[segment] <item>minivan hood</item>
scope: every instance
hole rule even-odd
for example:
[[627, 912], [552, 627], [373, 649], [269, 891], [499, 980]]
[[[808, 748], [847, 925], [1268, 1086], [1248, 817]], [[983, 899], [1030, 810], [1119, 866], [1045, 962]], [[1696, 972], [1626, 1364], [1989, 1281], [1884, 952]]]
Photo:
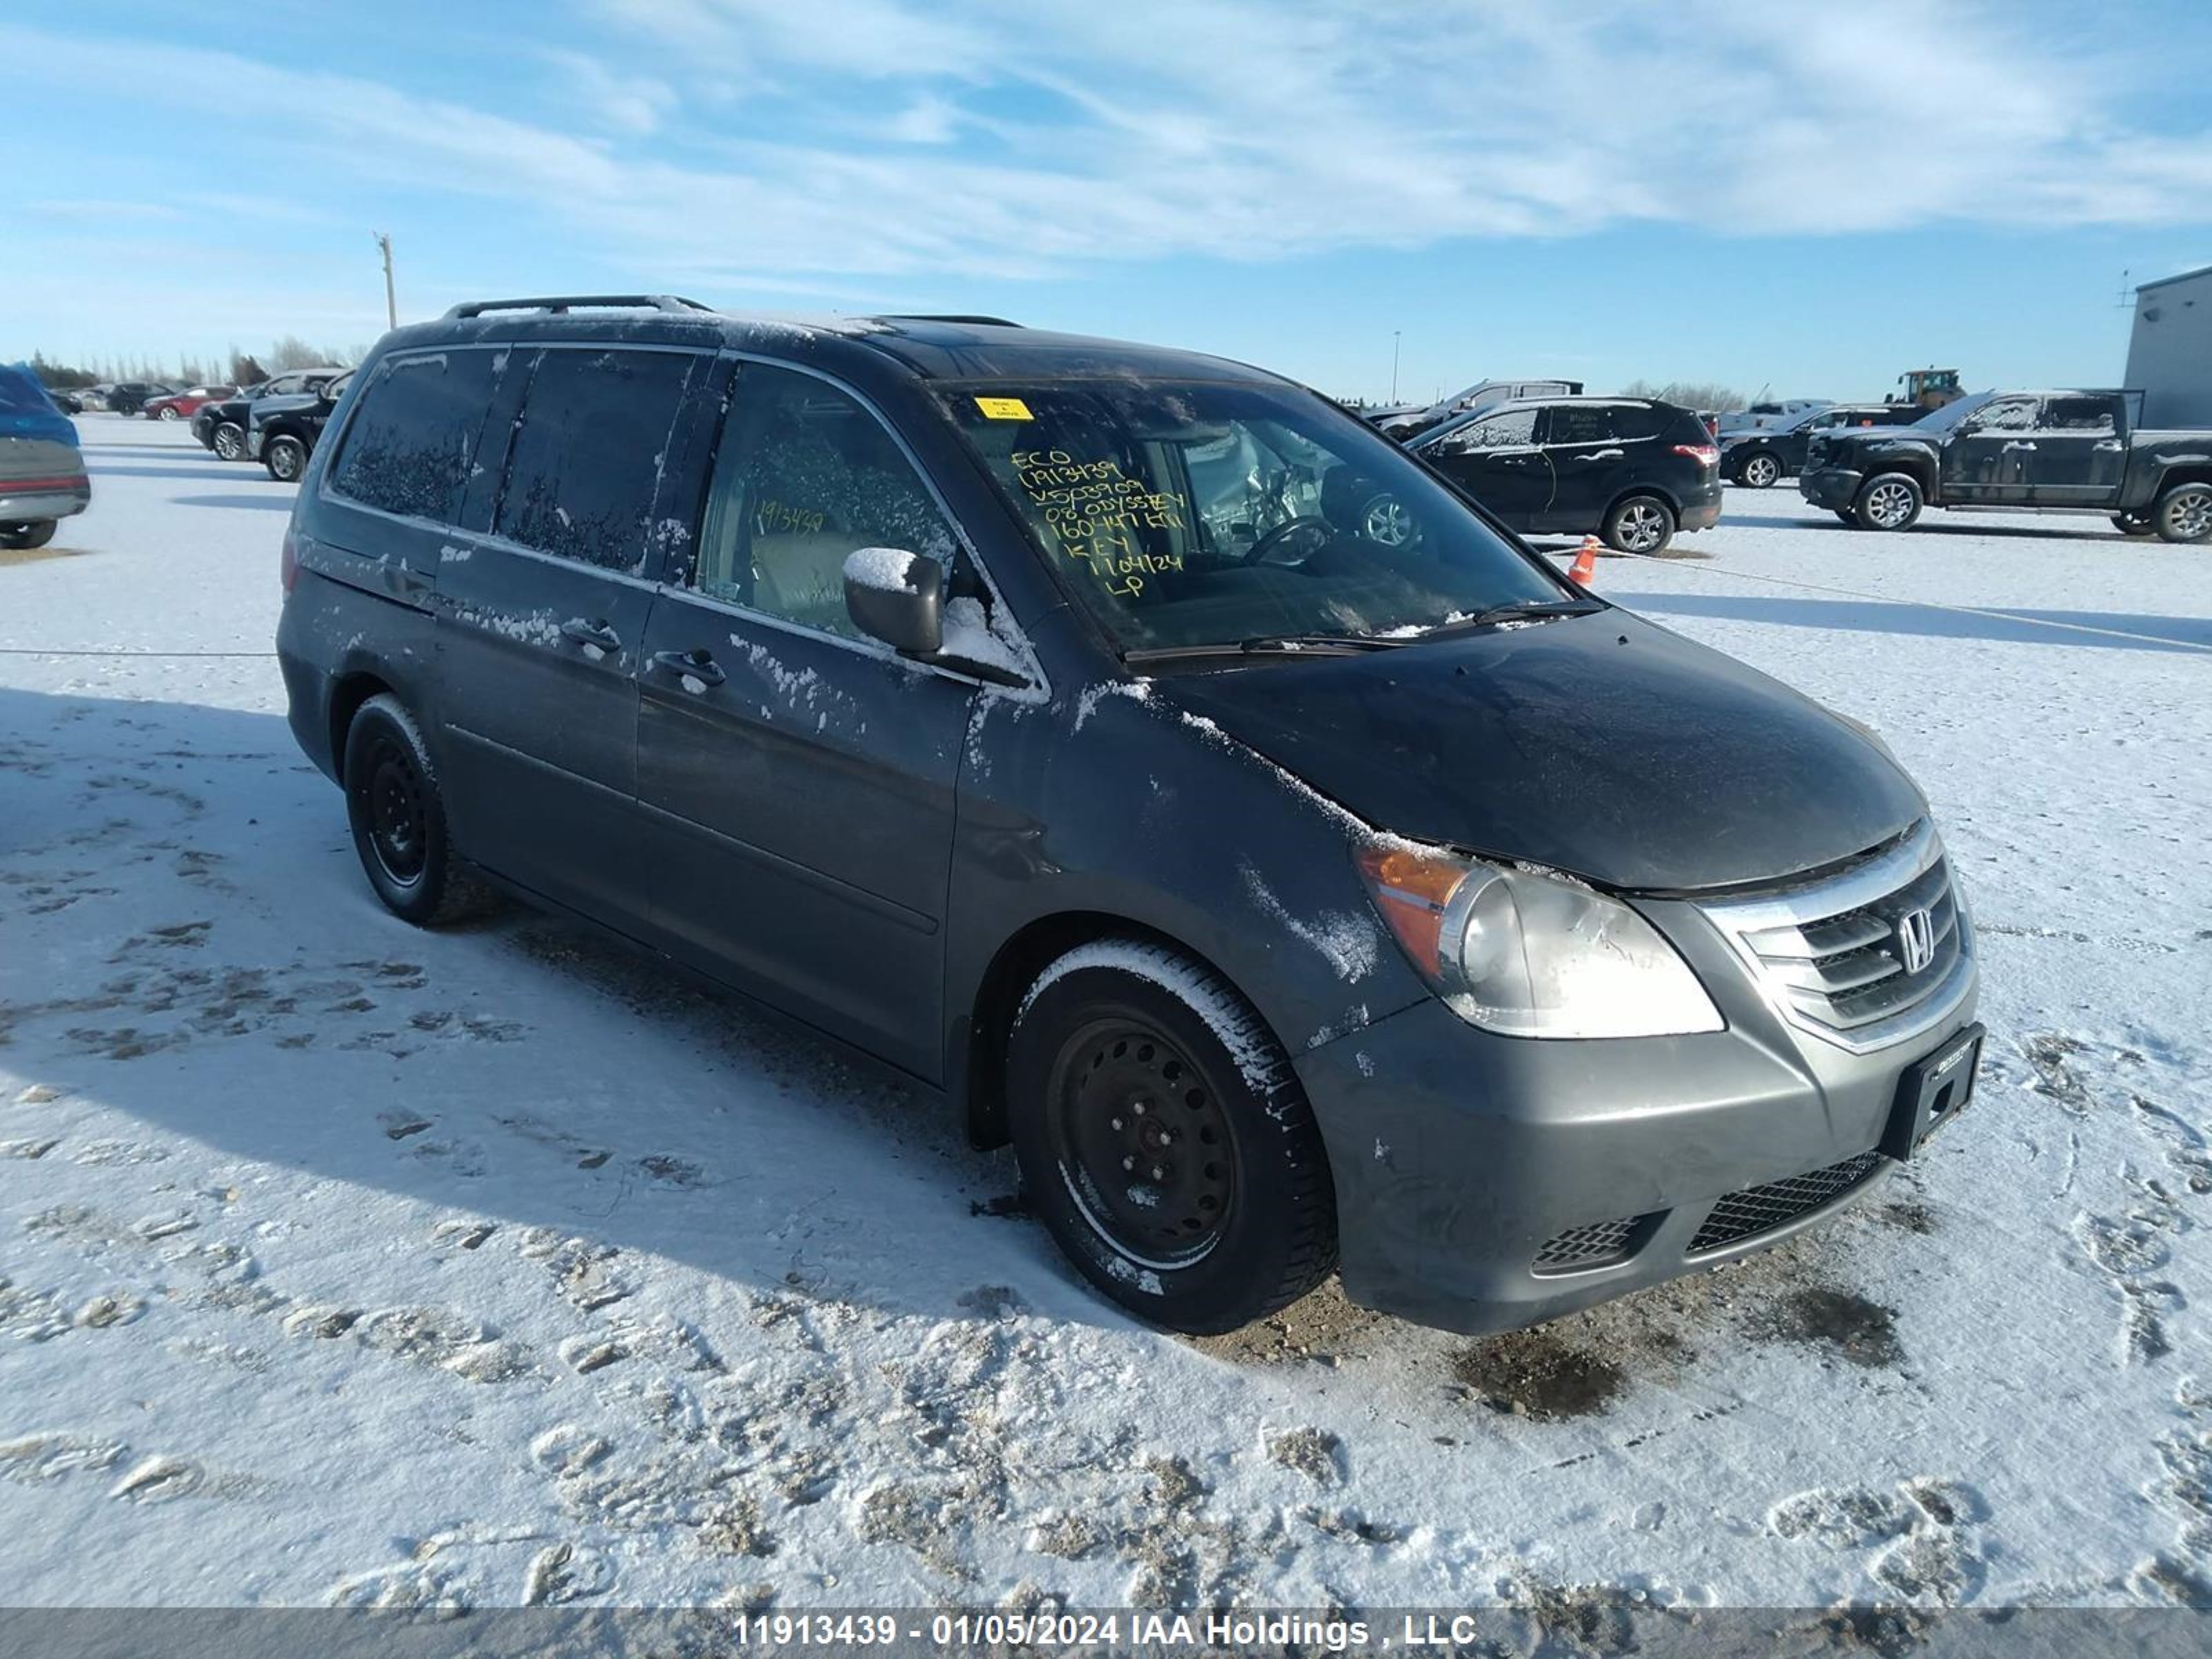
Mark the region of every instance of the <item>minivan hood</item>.
[[1814, 702], [1740, 663], [1620, 610], [1373, 653], [1158, 679], [1155, 688], [1382, 830], [1474, 852], [1550, 866], [1613, 888], [1689, 890], [1782, 878], [1849, 858], [1901, 833], [1927, 811], [1919, 789], [1873, 741]]

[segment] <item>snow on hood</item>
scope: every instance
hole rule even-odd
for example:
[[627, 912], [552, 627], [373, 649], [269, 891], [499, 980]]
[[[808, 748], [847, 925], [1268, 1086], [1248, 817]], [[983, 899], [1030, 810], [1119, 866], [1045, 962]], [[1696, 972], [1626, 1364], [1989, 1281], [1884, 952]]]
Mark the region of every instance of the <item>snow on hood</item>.
[[1508, 632], [1494, 630], [1350, 659], [1333, 658], [1156, 679], [1155, 690], [1272, 761], [1380, 830], [1497, 857], [1533, 861], [1610, 886], [1634, 890], [1692, 890], [1784, 877], [1845, 859], [1896, 836], [1927, 811], [1914, 782], [1872, 742], [1814, 702], [1735, 660], [1617, 610]]

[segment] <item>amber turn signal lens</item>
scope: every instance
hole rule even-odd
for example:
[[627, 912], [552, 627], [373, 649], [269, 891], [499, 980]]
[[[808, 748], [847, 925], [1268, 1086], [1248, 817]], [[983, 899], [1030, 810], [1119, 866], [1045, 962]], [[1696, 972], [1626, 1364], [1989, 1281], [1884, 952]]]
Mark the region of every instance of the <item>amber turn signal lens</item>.
[[1469, 872], [1465, 863], [1444, 854], [1404, 846], [1374, 845], [1360, 848], [1354, 855], [1386, 923], [1418, 969], [1432, 979], [1441, 975], [1441, 933], [1446, 906]]

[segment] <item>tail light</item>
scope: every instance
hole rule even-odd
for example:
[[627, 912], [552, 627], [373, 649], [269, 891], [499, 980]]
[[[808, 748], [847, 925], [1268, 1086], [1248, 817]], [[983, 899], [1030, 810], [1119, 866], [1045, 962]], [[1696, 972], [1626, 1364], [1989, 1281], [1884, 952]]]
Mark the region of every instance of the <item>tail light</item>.
[[1717, 446], [1711, 444], [1692, 445], [1679, 444], [1673, 446], [1673, 453], [1692, 459], [1702, 466], [1713, 466], [1717, 465], [1720, 453]]
[[298, 572], [298, 564], [294, 532], [288, 524], [282, 540], [280, 556], [280, 580], [283, 591], [288, 594], [293, 591]]

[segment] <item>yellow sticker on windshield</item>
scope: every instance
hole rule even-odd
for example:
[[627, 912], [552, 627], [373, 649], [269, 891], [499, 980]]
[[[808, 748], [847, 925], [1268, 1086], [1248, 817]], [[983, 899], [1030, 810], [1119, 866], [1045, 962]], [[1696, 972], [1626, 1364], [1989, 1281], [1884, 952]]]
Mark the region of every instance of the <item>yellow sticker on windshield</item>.
[[974, 400], [985, 418], [995, 420], [1028, 421], [1033, 418], [1031, 412], [1024, 400], [1018, 398], [977, 396]]

